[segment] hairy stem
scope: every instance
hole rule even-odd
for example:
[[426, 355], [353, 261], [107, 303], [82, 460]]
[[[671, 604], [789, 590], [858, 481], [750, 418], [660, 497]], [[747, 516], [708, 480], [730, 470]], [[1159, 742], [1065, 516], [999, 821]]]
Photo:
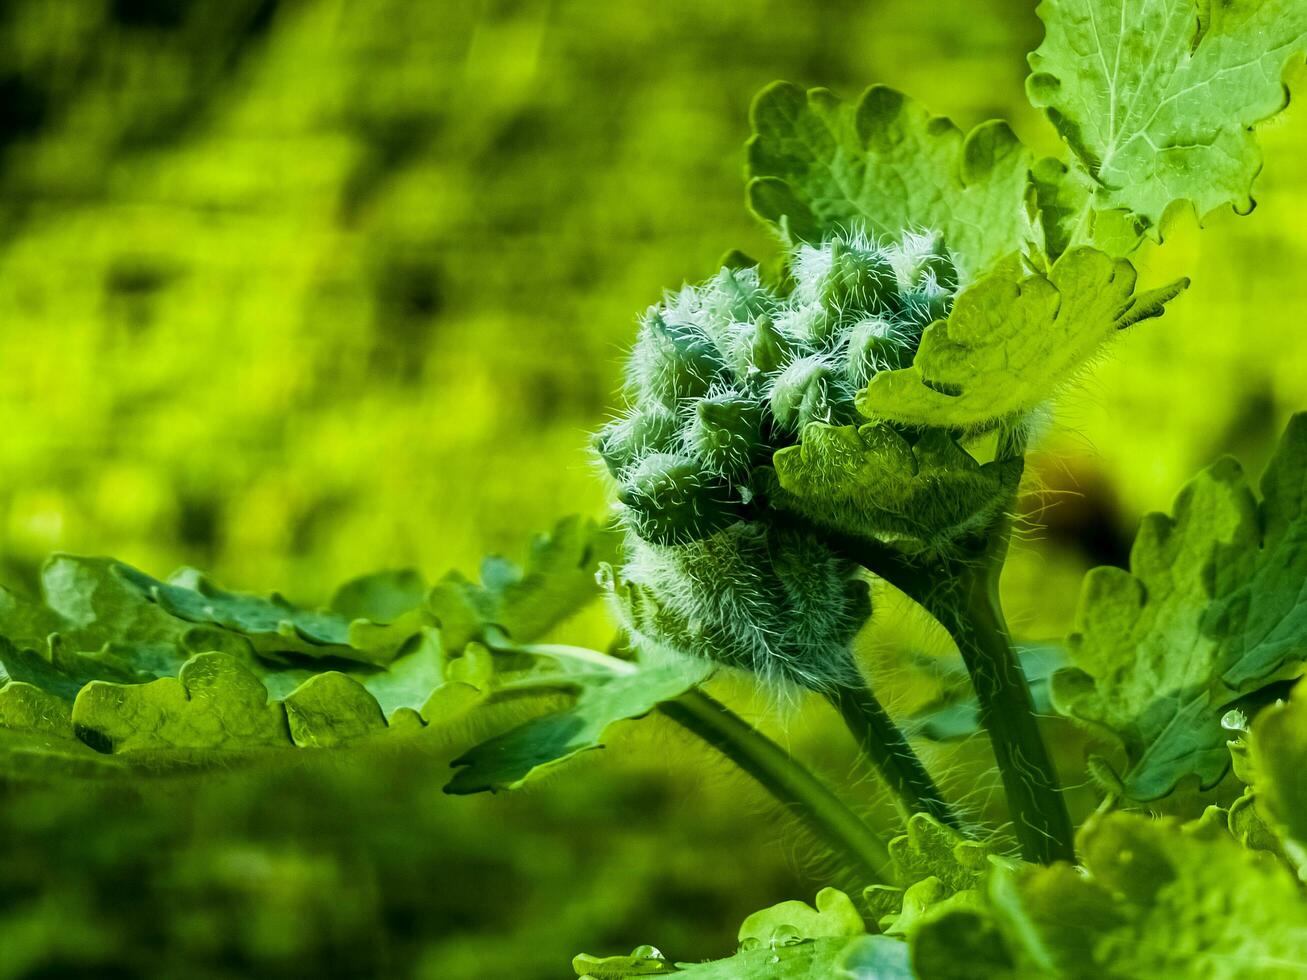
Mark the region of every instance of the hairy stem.
[[998, 586], [1011, 528], [1006, 522], [992, 529], [973, 552], [954, 559], [923, 564], [881, 543], [836, 532], [821, 531], [829, 546], [899, 589], [928, 611], [953, 636], [969, 672], [977, 695], [981, 723], [990, 737], [1019, 842], [1025, 859], [1043, 864], [1058, 860], [1075, 861], [1073, 831], [1056, 773], [1038, 726], [1029, 685], [1017, 658], [1000, 605]]
[[701, 690], [696, 689], [658, 707], [663, 713], [716, 748], [754, 778], [828, 846], [843, 856], [869, 880], [892, 883], [894, 879], [888, 849], [880, 837], [825, 785], [778, 745], [725, 706]]
[[970, 674], [977, 696], [981, 723], [990, 737], [1022, 853], [1027, 860], [1039, 863], [1075, 859], [1073, 830], [1057, 775], [1039, 728], [1029, 685], [1018, 660], [1002, 612], [998, 594], [999, 561], [966, 568], [960, 576], [957, 589], [939, 593], [925, 606], [953, 636]]
[[840, 687], [827, 695], [856, 739], [862, 752], [891, 791], [897, 808], [905, 820], [915, 813], [923, 811], [948, 826], [959, 827], [960, 822], [950, 806], [945, 801], [928, 773], [900, 730], [867, 687]]
[[[864, 755], [891, 790], [896, 806], [905, 818], [916, 812], [928, 813], [946, 825], [959, 828], [962, 822], [944, 800], [934, 782], [903, 734], [868, 688], [850, 688], [835, 689], [828, 697], [857, 741]], [[906, 555], [891, 547], [869, 539], [854, 537], [813, 525], [797, 515], [783, 513], [779, 520], [821, 536], [832, 550], [893, 584], [913, 597], [924, 590], [928, 580]]]
[[[828, 845], [846, 858], [852, 867], [859, 869], [868, 881], [893, 882], [892, 865], [886, 845], [879, 836], [825, 785], [773, 741], [701, 689], [695, 688], [674, 700], [658, 705], [660, 711], [717, 749], [755, 779]], [[574, 646], [542, 644], [515, 645], [496, 632], [490, 638], [495, 648], [558, 658], [593, 665], [622, 675], [639, 670], [637, 665], [594, 650]], [[566, 677], [529, 684], [532, 690], [555, 683], [565, 688], [569, 682]]]

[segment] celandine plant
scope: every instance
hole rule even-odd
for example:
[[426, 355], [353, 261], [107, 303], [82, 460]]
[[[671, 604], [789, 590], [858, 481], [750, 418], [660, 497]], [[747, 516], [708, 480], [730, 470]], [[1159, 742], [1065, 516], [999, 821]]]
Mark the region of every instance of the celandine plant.
[[[1145, 518], [1126, 569], [1092, 570], [1044, 707], [1082, 723], [1094, 749], [1067, 780], [1097, 787], [1098, 809], [1077, 828], [1070, 817], [998, 594], [1027, 446], [1050, 402], [1119, 331], [1162, 313], [1187, 281], [1140, 289], [1130, 257], [1178, 210], [1248, 209], [1259, 160], [1252, 127], [1285, 107], [1284, 69], [1307, 50], [1307, 1], [1294, 0], [1044, 0], [1045, 41], [1032, 56], [1028, 92], [1063, 137], [1065, 158], [1037, 160], [1000, 121], [963, 133], [895, 91], [875, 86], [850, 106], [825, 91], [775, 84], [756, 99], [748, 148], [749, 205], [777, 233], [779, 257], [762, 263], [737, 254], [702, 284], [671, 293], [643, 316], [627, 372], [626, 409], [596, 436], [596, 449], [615, 485], [618, 528], [570, 518], [535, 543], [524, 567], [490, 558], [476, 583], [452, 574], [431, 587], [409, 570], [349, 582], [323, 611], [220, 589], [189, 569], [161, 582], [117, 562], [56, 556], [46, 566], [40, 603], [0, 592], [0, 759], [8, 773], [104, 778], [288, 757], [312, 749], [422, 738], [540, 694], [538, 714], [458, 757], [448, 793], [510, 789], [599, 744], [612, 724], [658, 711], [722, 752], [769, 790], [829, 851], [841, 886], [749, 916], [733, 956], [708, 964], [674, 963], [650, 946], [616, 957], [577, 956], [576, 973], [599, 980], [677, 974], [721, 978], [1300, 976], [1307, 972], [1307, 787], [1307, 694], [1288, 694], [1307, 660], [1307, 415], [1293, 418], [1256, 491], [1231, 459], [1220, 460], [1181, 489], [1172, 513]], [[991, 827], [942, 792], [865, 680], [850, 645], [873, 617], [874, 583], [903, 592], [953, 636], [998, 767], [1010, 822]], [[899, 810], [902, 831], [887, 838], [801, 763], [701, 689], [717, 669], [749, 674], [773, 693], [819, 692], [838, 711]], [[543, 641], [558, 623], [604, 593], [625, 634], [611, 653]]]

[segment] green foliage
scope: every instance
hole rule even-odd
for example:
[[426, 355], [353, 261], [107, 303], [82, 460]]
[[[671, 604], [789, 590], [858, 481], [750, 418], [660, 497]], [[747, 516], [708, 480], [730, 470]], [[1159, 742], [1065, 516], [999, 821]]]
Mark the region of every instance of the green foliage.
[[[1240, 975], [1303, 963], [1302, 853], [1300, 699], [1266, 708], [1302, 670], [1306, 425], [1297, 417], [1263, 480], [1260, 504], [1232, 463], [1219, 463], [1183, 491], [1172, 518], [1148, 518], [1127, 571], [1094, 571], [1053, 701], [1115, 743], [1113, 760], [1081, 759], [1059, 725], [1059, 766], [1100, 811], [1162, 798], [1179, 812], [1216, 800], [1191, 826], [1110, 814], [1089, 820], [1078, 838], [1084, 867], [1023, 865], [1006, 855], [1008, 821], [1029, 856], [1030, 786], [1056, 811], [1059, 795], [997, 594], [1026, 448], [1051, 406], [1120, 329], [1159, 314], [1188, 282], [1137, 291], [1132, 255], [1177, 201], [1247, 210], [1259, 158], [1250, 127], [1282, 108], [1281, 78], [1307, 32], [1299, 3], [1047, 2], [1029, 90], [1070, 147], [1069, 160], [1035, 160], [1001, 121], [962, 131], [884, 86], [846, 107], [827, 91], [774, 84], [757, 97], [748, 151], [749, 201], [784, 251], [761, 265], [735, 252], [708, 282], [670, 294], [643, 317], [627, 374], [627, 408], [594, 442], [617, 487], [620, 530], [573, 518], [537, 541], [523, 566], [488, 558], [475, 582], [453, 572], [432, 587], [413, 569], [354, 579], [324, 608], [222, 589], [190, 569], [161, 581], [111, 559], [52, 558], [37, 600], [0, 592], [0, 773], [12, 782], [130, 777], [266, 761], [288, 774], [327, 748], [370, 763], [473, 735], [446, 789], [457, 794], [521, 787], [658, 707], [741, 765], [816, 830], [844, 891], [774, 906], [745, 919], [735, 956], [708, 963], [671, 963], [653, 948], [573, 961], [582, 976], [829, 977]], [[311, 189], [277, 233], [259, 212], [285, 189], [235, 168], [169, 163], [162, 130], [105, 130], [116, 167], [73, 165], [79, 131], [12, 154], [0, 127], [0, 163], [63, 200], [129, 187], [147, 216], [112, 207], [61, 238], [39, 229], [13, 254], [0, 247], [0, 311], [23, 323], [72, 294], [72, 324], [111, 324], [87, 371], [61, 345], [56, 371], [33, 372], [6, 346], [17, 399], [59, 406], [23, 425], [105, 449], [106, 470], [68, 500], [16, 499], [3, 534], [28, 542], [53, 534], [73, 501], [158, 531], [276, 576], [260, 544], [281, 532], [304, 573], [287, 579], [311, 594], [313, 550], [340, 539], [440, 542], [460, 520], [409, 494], [418, 473], [493, 455], [507, 476], [471, 469], [458, 490], [504, 527], [568, 494], [567, 480], [530, 480], [578, 426], [594, 419], [611, 309], [560, 304], [559, 287], [640, 266], [610, 216], [643, 198], [665, 212], [687, 132], [707, 143], [705, 80], [694, 79], [685, 124], [603, 85], [602, 112], [558, 69], [566, 10], [487, 16], [461, 45], [457, 10], [431, 20], [388, 0], [375, 12], [310, 0], [277, 17], [318, 26], [353, 48], [271, 45], [273, 70], [241, 78], [255, 97], [210, 113], [133, 57], [76, 63], [39, 37], [0, 55], [4, 93], [20, 122], [34, 71], [68, 80], [32, 101], [41, 113], [96, 76], [148, 77], [174, 114], [193, 115], [199, 161], [250, 140], [250, 119], [271, 117]], [[858, 652], [876, 659], [870, 676], [932, 738], [989, 731], [1009, 800], [992, 805], [970, 745], [944, 748], [970, 808], [956, 830], [900, 804], [906, 833], [883, 845], [879, 812], [863, 819], [741, 718], [716, 729], [676, 706], [717, 703], [691, 691], [720, 663], [816, 691], [863, 684]], [[545, 131], [576, 137], [601, 117], [656, 170], [636, 181], [615, 161], [623, 208], [601, 201], [551, 222], [550, 196], [586, 197], [554, 159], [515, 193], [458, 192], [450, 147], [492, 172], [505, 156], [532, 157]], [[171, 73], [236, 71], [266, 13], [241, 0], [224, 19], [126, 2], [59, 12], [83, 38], [115, 37], [105, 19], [160, 18], [181, 26], [153, 59]], [[940, 670], [921, 683], [881, 618], [875, 651], [853, 648], [871, 612], [867, 572], [885, 577], [952, 633], [979, 696], [973, 702]], [[438, 35], [433, 62], [455, 64], [487, 125], [459, 129], [456, 92], [377, 55], [367, 19], [403, 36]], [[636, 650], [633, 659], [542, 641], [596, 596], [599, 569]], [[195, 454], [201, 490], [150, 492], [151, 478], [121, 464], [154, 445]], [[226, 297], [254, 240], [270, 285], [254, 298], [300, 297], [252, 320]], [[239, 433], [246, 408], [286, 431], [257, 443], [282, 482], [258, 484]], [[327, 78], [316, 106], [332, 133], [281, 113], [288, 77]], [[366, 874], [318, 885], [292, 862], [274, 867], [286, 895], [366, 893]], [[340, 488], [280, 464], [296, 444], [341, 461]], [[578, 384], [522, 384], [517, 359], [570, 358]], [[174, 372], [147, 357], [165, 320], [196, 338]], [[41, 229], [44, 201], [1, 171], [0, 203]], [[519, 310], [488, 323], [465, 298], [443, 312], [446, 269], [457, 296], [508, 296]], [[917, 762], [888, 716], [862, 747]], [[1251, 303], [1223, 332], [1265, 360]], [[769, 17], [712, 11], [727, 26], [736, 52]], [[126, 368], [134, 381], [122, 399], [95, 395], [99, 368]], [[62, 427], [70, 389], [93, 406], [91, 428]], [[651, 29], [656, 58], [626, 60], [675, 77], [674, 51]], [[14, 484], [51, 477], [17, 453], [0, 460]], [[249, 375], [211, 364], [206, 337], [253, 364]], [[59, 250], [76, 255], [76, 288], [42, 272]], [[515, 847], [546, 865], [555, 847], [520, 845], [496, 826], [495, 853]], [[375, 336], [336, 345], [332, 323], [373, 322]], [[246, 359], [251, 322], [285, 346]], [[700, 885], [703, 865], [661, 845], [659, 863], [683, 862]], [[1049, 823], [1050, 852], [1072, 857], [1069, 834]], [[141, 424], [138, 405], [164, 405], [159, 433]], [[220, 252], [231, 272], [189, 287]], [[0, 29], [39, 17], [21, 0]], [[271, 171], [277, 156], [254, 148], [251, 172]], [[639, 217], [621, 227], [631, 243], [648, 237]], [[306, 968], [285, 941], [282, 967]], [[195, 215], [174, 226], [150, 210]], [[634, 883], [601, 892], [631, 902]], [[4, 922], [7, 944], [32, 932]]]
[[862, 951], [862, 939], [842, 938], [802, 940], [774, 947], [762, 946], [740, 951], [728, 959], [699, 964], [685, 964], [682, 974], [695, 980], [746, 980], [751, 977], [766, 976], [784, 980], [823, 980], [841, 975], [839, 964], [856, 950]]
[[628, 956], [595, 957], [584, 953], [573, 958], [573, 969], [582, 980], [620, 980], [626, 977], [656, 976], [679, 972], [673, 964], [669, 963], [655, 947], [645, 945], [637, 948]]
[[1019, 419], [1068, 383], [1118, 330], [1162, 312], [1164, 304], [1185, 288], [1188, 280], [1136, 294], [1136, 274], [1130, 263], [1085, 247], [1065, 253], [1046, 275], [1001, 272], [984, 279], [960, 293], [946, 322], [933, 323], [923, 336], [913, 366], [875, 376], [857, 404], [863, 415], [909, 424], [968, 429]]
[[1108, 730], [1122, 744], [1128, 760], [1115, 790], [1135, 800], [1149, 801], [1170, 793], [1180, 781], [1192, 775], [1206, 788], [1221, 778], [1230, 763], [1220, 718], [1236, 699], [1256, 693], [1286, 670], [1296, 670], [1307, 652], [1307, 607], [1301, 591], [1307, 568], [1304, 474], [1307, 470], [1307, 414], [1294, 417], [1261, 481], [1262, 501], [1258, 502], [1234, 459], [1222, 459], [1190, 482], [1178, 496], [1171, 517], [1156, 513], [1145, 518], [1131, 553], [1130, 572], [1109, 566], [1095, 569], [1086, 578], [1069, 654], [1074, 667], [1053, 676], [1052, 697], [1060, 711]]
[[947, 119], [935, 117], [902, 94], [880, 85], [868, 89], [855, 106], [847, 106], [826, 89], [804, 90], [790, 83], [777, 83], [760, 92], [751, 111], [753, 134], [748, 145], [749, 203], [759, 217], [778, 226], [790, 240], [816, 243], [858, 226], [877, 236], [897, 236], [907, 229], [928, 228], [941, 231], [968, 281], [987, 271], [998, 260], [1025, 248], [1031, 234], [1023, 204], [1030, 156], [1005, 123], [990, 122], [965, 135]]
[[351, 621], [368, 620], [384, 624], [393, 622], [422, 604], [427, 591], [425, 580], [419, 571], [411, 568], [384, 571], [358, 577], [339, 587], [331, 599], [329, 609]]
[[[1301, 874], [1307, 866], [1307, 812], [1302, 775], [1307, 758], [1307, 691], [1300, 680], [1289, 701], [1269, 707], [1258, 716], [1254, 728], [1251, 748], [1253, 773], [1249, 779], [1256, 808], [1253, 815], [1260, 824], [1263, 813], [1275, 832], [1278, 842], [1289, 855]], [[1233, 830], [1235, 811], [1231, 809], [1231, 825]], [[1265, 830], [1265, 824], [1254, 831], [1260, 834]]]
[[[1064, 865], [1001, 870], [990, 876], [983, 910], [952, 911], [927, 923], [914, 939], [913, 963], [917, 976], [927, 980], [977, 975], [982, 962], [984, 977], [1086, 977], [1205, 976], [1235, 979], [1256, 970], [1289, 977], [1307, 957], [1307, 912], [1297, 882], [1287, 869], [1239, 846], [1225, 834], [1132, 815], [1116, 814], [1094, 821], [1081, 832], [1078, 849], [1086, 872]], [[980, 961], [958, 952], [983, 946]]]
[[1178, 200], [1191, 203], [1200, 217], [1227, 203], [1244, 212], [1252, 209], [1251, 184], [1262, 164], [1252, 127], [1281, 111], [1288, 102], [1283, 80], [1289, 62], [1307, 52], [1307, 9], [1297, 0], [1235, 0], [1213, 4], [1202, 0], [1043, 0], [1038, 9], [1048, 31], [1045, 41], [1030, 57], [1029, 98], [1044, 109], [1072, 151], [1074, 163], [1092, 182], [1082, 204], [1061, 219], [1073, 242], [1087, 241], [1086, 230], [1099, 219], [1095, 212], [1124, 211], [1155, 234], [1167, 209]]
[[832, 888], [825, 888], [816, 895], [815, 908], [800, 901], [787, 901], [750, 915], [741, 925], [738, 937], [741, 944], [772, 946], [783, 945], [795, 937], [807, 939], [830, 938], [859, 935], [865, 931], [865, 926], [851, 899], [844, 893]]
[[211, 624], [244, 636], [257, 649], [297, 654], [319, 658], [338, 658], [376, 664], [386, 664], [422, 620], [419, 616], [410, 623], [392, 630], [373, 630], [370, 620], [350, 621], [346, 616], [329, 611], [300, 610], [276, 593], [266, 598], [223, 591], [194, 569], [181, 569], [166, 584], [127, 566], [119, 564], [113, 571], [176, 619], [199, 624]]
[[[115, 561], [55, 556], [42, 573], [43, 603], [27, 602], [11, 592], [0, 593], [0, 665], [6, 674], [0, 692], [0, 752], [6, 772], [22, 770], [28, 778], [223, 767], [264, 757], [270, 750], [317, 749], [361, 743], [385, 734], [411, 736], [444, 731], [495, 697], [578, 692], [577, 707], [533, 722], [486, 745], [452, 781], [458, 792], [505, 784], [487, 760], [503, 747], [531, 743], [530, 764], [510, 779], [520, 785], [531, 769], [566, 758], [596, 741], [611, 722], [645, 713], [659, 701], [681, 693], [702, 678], [703, 669], [669, 666], [622, 676], [635, 665], [598, 655], [579, 670], [553, 647], [533, 655], [509, 644], [507, 637], [534, 638], [597, 597], [596, 572], [613, 536], [592, 522], [571, 517], [534, 541], [524, 568], [496, 556], [485, 560], [479, 585], [452, 574], [430, 591], [413, 571], [385, 572], [354, 580], [339, 589], [328, 610], [303, 610], [283, 600], [225, 592], [189, 570], [163, 583]], [[494, 653], [472, 637], [495, 637]]]
[[147, 678], [175, 672], [187, 655], [177, 647], [183, 635], [183, 625], [145, 602], [119, 573], [120, 564], [109, 560], [56, 555], [47, 560], [40, 573], [41, 602], [33, 602], [10, 590], [0, 590], [0, 620], [8, 644], [0, 648], [0, 662], [9, 678], [30, 682], [68, 699], [87, 681]]
[[1092, 210], [1092, 198], [1096, 188], [1091, 176], [1075, 164], [1069, 165], [1056, 158], [1046, 157], [1035, 162], [1030, 171], [1031, 191], [1037, 208], [1044, 249], [1050, 258], [1057, 259], [1073, 245], [1088, 245], [1114, 256], [1128, 256], [1140, 246], [1145, 231], [1141, 220], [1122, 210], [1098, 211]]
[[567, 679], [579, 687], [579, 695], [574, 706], [564, 711], [547, 715], [481, 744], [453, 761], [458, 770], [445, 789], [456, 794], [517, 788], [525, 782], [585, 750], [602, 747], [601, 740], [612, 723], [644, 716], [661, 702], [675, 698], [703, 680], [709, 669], [702, 661], [676, 662], [640, 669], [610, 672], [609, 676], [573, 675]]
[[908, 970], [906, 944], [884, 936], [867, 935], [862, 919], [847, 894], [827, 887], [818, 893], [814, 907], [800, 901], [786, 901], [748, 916], [739, 929], [740, 950], [732, 957], [707, 963], [669, 963], [655, 948], [639, 947], [631, 955], [600, 958], [584, 954], [574, 958], [573, 969], [585, 980], [620, 980], [624, 978], [673, 974], [705, 980], [752, 980], [763, 977], [785, 980], [904, 980], [914, 975]]
[[500, 556], [491, 556], [482, 563], [480, 584], [471, 582], [457, 572], [451, 572], [436, 584], [426, 600], [441, 626], [446, 643], [452, 650], [481, 635], [483, 624], [496, 625], [515, 641], [526, 642], [539, 638], [597, 596], [595, 569], [615, 555], [619, 537], [613, 530], [584, 517], [574, 516], [561, 519], [550, 533], [533, 537], [525, 564], [520, 567]]
[[232, 657], [221, 653], [200, 654], [183, 665], [177, 678], [162, 678], [143, 685], [119, 685], [96, 681], [87, 685], [75, 700], [71, 717], [73, 728], [82, 740], [105, 752], [122, 753], [169, 749], [194, 750], [197, 757], [206, 750], [257, 748], [286, 745], [290, 740], [286, 725], [286, 712], [268, 704], [267, 691], [255, 676]]
[[872, 885], [865, 889], [863, 899], [876, 916], [882, 933], [900, 938], [915, 936], [922, 921], [942, 915], [948, 910], [972, 907], [979, 904], [977, 887], [981, 885], [994, 853], [992, 846], [966, 838], [925, 814], [917, 813], [908, 820], [905, 834], [890, 842], [890, 853], [895, 866], [895, 879], [900, 886]]
[[960, 891], [973, 886], [987, 866], [989, 856], [994, 848], [980, 842], [969, 839], [925, 814], [916, 814], [907, 821], [905, 834], [895, 839], [890, 845], [891, 855], [896, 865], [898, 881], [909, 883], [918, 882], [928, 877], [936, 877], [952, 891]]

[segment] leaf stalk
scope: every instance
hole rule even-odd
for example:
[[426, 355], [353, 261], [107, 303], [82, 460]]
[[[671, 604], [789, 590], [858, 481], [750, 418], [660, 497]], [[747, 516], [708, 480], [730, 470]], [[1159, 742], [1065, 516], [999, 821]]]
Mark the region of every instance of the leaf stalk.
[[961, 822], [951, 807], [946, 803], [932, 779], [904, 735], [868, 688], [840, 687], [828, 693], [828, 698], [841, 715], [847, 727], [857, 740], [863, 754], [892, 793], [896, 807], [905, 821], [915, 813], [926, 812], [945, 825], [960, 828]]
[[830, 848], [844, 857], [869, 882], [894, 883], [895, 875], [886, 843], [835, 794], [784, 749], [717, 700], [698, 688], [659, 706], [661, 712], [720, 751], [765, 788]]

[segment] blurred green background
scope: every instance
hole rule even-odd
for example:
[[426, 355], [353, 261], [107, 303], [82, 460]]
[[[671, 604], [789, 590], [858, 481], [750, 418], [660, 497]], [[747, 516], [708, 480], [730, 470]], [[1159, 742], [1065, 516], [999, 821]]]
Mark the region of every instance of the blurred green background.
[[[602, 3], [597, 0], [0, 0], [0, 567], [7, 582], [28, 581], [49, 550], [113, 554], [157, 574], [183, 563], [209, 568], [223, 584], [321, 601], [335, 582], [381, 566], [472, 569], [488, 550], [519, 554], [528, 535], [568, 511], [601, 512], [607, 493], [587, 455], [587, 435], [610, 411], [635, 316], [664, 289], [709, 274], [730, 247], [765, 255], [773, 244], [742, 206], [742, 149], [752, 93], [777, 76], [855, 96], [870, 81], [888, 81], [965, 126], [1003, 115], [1032, 146], [1051, 152], [1052, 133], [1024, 102], [1025, 55], [1041, 37], [1031, 0], [883, 0]], [[99, 790], [8, 786], [0, 803], [0, 977], [309, 975], [564, 978], [574, 951], [621, 952], [647, 941], [684, 960], [726, 953], [745, 912], [817, 889], [822, 861], [755, 789], [703, 750], [651, 720], [534, 790], [507, 798], [445, 798], [439, 752], [309, 764], [293, 771]], [[1053, 412], [1031, 467], [1030, 521], [1005, 583], [1013, 624], [1029, 638], [1065, 633], [1085, 567], [1123, 560], [1140, 513], [1166, 507], [1182, 481], [1221, 452], [1236, 451], [1256, 472], [1288, 413], [1306, 406], [1307, 119], [1294, 107], [1264, 132], [1267, 162], [1252, 216], [1179, 221], [1145, 275], [1192, 274], [1196, 284], [1165, 318], [1139, 326]], [[841, 780], [852, 772], [860, 806], [875, 801], [840, 734], [819, 710], [788, 713], [731, 689], [733, 702]], [[902, 649], [947, 652], [921, 624], [895, 625], [890, 601], [864, 639], [869, 664], [899, 711], [913, 708], [913, 684], [896, 682]], [[568, 635], [602, 644], [606, 629], [596, 613]]]

